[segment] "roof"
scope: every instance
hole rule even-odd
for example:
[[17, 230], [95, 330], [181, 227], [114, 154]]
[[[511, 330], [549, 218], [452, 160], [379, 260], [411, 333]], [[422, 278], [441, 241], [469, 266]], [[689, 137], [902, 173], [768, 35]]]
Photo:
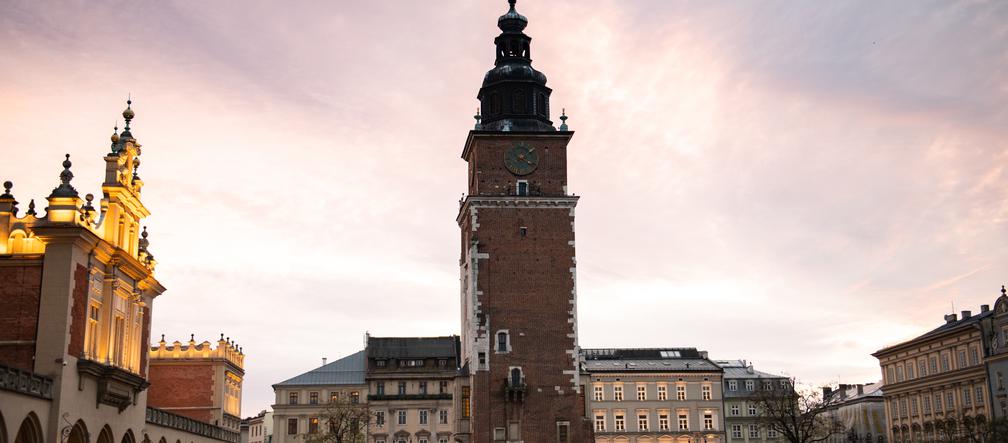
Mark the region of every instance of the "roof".
[[779, 379], [788, 377], [755, 370], [753, 367], [744, 360], [716, 360], [715, 363], [723, 369], [725, 379], [761, 379], [768, 378]]
[[[879, 381], [874, 383], [863, 385], [862, 393], [858, 394], [858, 385], [840, 385], [846, 389], [836, 391], [832, 394], [832, 398], [839, 404], [841, 404], [858, 401], [863, 399], [878, 398], [883, 398], [883, 382]], [[844, 394], [841, 396], [841, 392]]]
[[459, 342], [459, 336], [445, 336], [441, 337], [368, 337], [367, 352], [367, 358], [379, 358], [383, 359], [392, 358], [400, 359], [419, 358], [456, 358]]
[[959, 318], [954, 321], [948, 321], [948, 319], [956, 314], [946, 316], [946, 323], [924, 334], [908, 340], [882, 348], [874, 353], [873, 356], [878, 356], [890, 350], [898, 348], [913, 342], [928, 339], [964, 327], [972, 326], [981, 320], [994, 314], [994, 310], [986, 310], [966, 318]]
[[704, 357], [702, 353], [695, 348], [609, 348], [605, 349], [582, 349], [585, 369], [589, 372], [620, 372], [635, 371], [648, 372], [671, 371], [710, 371], [721, 372], [720, 368], [712, 362]]
[[274, 388], [278, 386], [325, 385], [365, 385], [365, 350], [355, 353], [297, 376], [273, 385]]

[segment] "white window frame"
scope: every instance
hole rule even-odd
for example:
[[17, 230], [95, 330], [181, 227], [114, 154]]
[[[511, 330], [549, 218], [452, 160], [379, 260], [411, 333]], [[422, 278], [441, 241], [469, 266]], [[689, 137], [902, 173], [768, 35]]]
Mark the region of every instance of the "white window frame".
[[625, 431], [625, 413], [614, 413], [614, 429], [617, 431]]
[[614, 392], [614, 401], [623, 401], [624, 397], [623, 396], [623, 388], [622, 384], [615, 384], [613, 388]]
[[683, 401], [688, 399], [687, 398], [686, 389], [686, 385], [684, 384], [677, 384], [676, 387], [677, 396], [677, 400]]
[[594, 416], [595, 422], [595, 430], [603, 432], [606, 431], [606, 418], [604, 412], [595, 412]]
[[[498, 354], [502, 354], [511, 352], [512, 348], [510, 341], [510, 335], [509, 330], [505, 329], [501, 329], [496, 332], [494, 336], [494, 352]], [[500, 334], [505, 334], [505, 349], [499, 349], [499, 338]]]
[[594, 401], [604, 401], [604, 385], [600, 384], [594, 384], [593, 387], [594, 397]]
[[[528, 180], [517, 180], [516, 182], [515, 195], [518, 196], [529, 196], [530, 194], [530, 189]], [[520, 193], [522, 183], [523, 185], [524, 183], [526, 192], [524, 195]]]
[[647, 399], [647, 388], [646, 384], [642, 384], [640, 383], [636, 385], [637, 399], [639, 401], [646, 401]]
[[712, 386], [709, 384], [706, 384], [702, 385], [702, 394], [701, 399], [704, 400], [712, 400], [713, 396], [712, 391]]
[[737, 391], [738, 387], [738, 385], [737, 380], [729, 380], [728, 383], [728, 389], [733, 392]]
[[641, 432], [645, 432], [649, 430], [649, 414], [645, 412], [638, 412], [637, 416], [638, 420], [638, 430]]
[[659, 384], [658, 386], [657, 384], [657, 392], [658, 400], [661, 401], [666, 401], [668, 397], [667, 392], [667, 385], [663, 384]]

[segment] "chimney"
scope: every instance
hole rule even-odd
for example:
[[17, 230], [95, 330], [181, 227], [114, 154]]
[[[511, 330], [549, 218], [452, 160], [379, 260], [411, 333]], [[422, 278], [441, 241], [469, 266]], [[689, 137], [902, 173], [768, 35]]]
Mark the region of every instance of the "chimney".
[[322, 357], [322, 366], [325, 366], [327, 363], [327, 359], [326, 357]]
[[990, 306], [988, 304], [985, 304], [981, 305], [981, 313], [985, 313], [989, 311], [990, 310]]
[[962, 312], [961, 310], [961, 316], [962, 320], [965, 320], [971, 317], [971, 311], [967, 310], [963, 310]]
[[832, 389], [828, 386], [824, 386], [823, 388], [822, 386], [823, 400], [826, 401], [830, 397], [832, 393]]
[[708, 358], [708, 352], [706, 351], [699, 351], [701, 358], [706, 359]]
[[857, 395], [860, 396], [864, 394], [864, 385], [862, 384], [858, 384], [857, 387]]
[[957, 315], [953, 313], [954, 314], [949, 314], [944, 316], [944, 318], [947, 324], [949, 324], [953, 323], [957, 321]]

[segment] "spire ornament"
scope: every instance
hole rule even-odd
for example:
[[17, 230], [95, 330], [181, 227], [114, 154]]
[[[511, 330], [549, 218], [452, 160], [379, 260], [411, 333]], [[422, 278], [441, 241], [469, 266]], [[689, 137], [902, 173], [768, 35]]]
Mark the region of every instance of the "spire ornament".
[[0, 211], [6, 211], [16, 216], [18, 211], [17, 207], [18, 203], [12, 194], [11, 191], [14, 182], [8, 181], [3, 182], [4, 192], [0, 197]]
[[138, 247], [139, 251], [143, 252], [147, 252], [149, 244], [147, 228], [145, 225], [141, 233], [141, 238], [138, 243]]
[[560, 131], [568, 131], [569, 129], [567, 124], [566, 123], [568, 117], [565, 112], [565, 108], [563, 108], [562, 113], [563, 114], [559, 117], [562, 122], [562, 123], [559, 128]]
[[12, 194], [11, 195], [11, 191], [13, 184], [11, 181], [6, 181], [4, 183], [3, 182], [4, 192], [0, 197], [5, 199], [10, 198], [10, 199], [14, 198]]
[[75, 188], [70, 183], [73, 177], [73, 174], [70, 169], [72, 165], [70, 158], [70, 154], [66, 154], [65, 159], [62, 163], [63, 169], [59, 176], [62, 183], [52, 191], [51, 197], [79, 197], [79, 195]]
[[131, 108], [131, 97], [129, 97], [127, 101], [127, 108], [121, 113], [125, 121], [123, 132], [120, 135], [120, 146], [119, 150], [121, 150], [121, 144], [132, 139], [132, 135], [130, 131], [130, 124], [135, 115], [134, 111]]
[[477, 108], [476, 114], [474, 116], [475, 121], [476, 119], [476, 123], [474, 129], [477, 130], [482, 130], [483, 128], [481, 123], [482, 117], [480, 113], [480, 108]]
[[28, 206], [28, 210], [26, 211], [26, 215], [37, 216], [37, 213], [35, 209], [35, 204], [34, 199], [31, 199]]

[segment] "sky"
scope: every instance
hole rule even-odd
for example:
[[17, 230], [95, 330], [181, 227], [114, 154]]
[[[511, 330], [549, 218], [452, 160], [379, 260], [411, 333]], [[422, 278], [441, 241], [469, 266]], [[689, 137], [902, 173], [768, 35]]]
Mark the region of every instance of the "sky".
[[[1008, 271], [1008, 1], [800, 2], [796, 1], [520, 0], [517, 9], [530, 19], [533, 65], [548, 76], [554, 117], [565, 107], [575, 134], [569, 150], [569, 188], [580, 197], [576, 221], [580, 344], [584, 347], [698, 347], [717, 359], [746, 358], [762, 371], [786, 374], [807, 383], [872, 382], [881, 377], [874, 351], [940, 326], [944, 314], [994, 303]], [[460, 157], [484, 72], [492, 67], [496, 19], [508, 7], [504, 0], [391, 1], [66, 1], [0, 0], [0, 179], [12, 181], [19, 201], [42, 200], [56, 186], [64, 153], [71, 153], [77, 190], [98, 194], [111, 132], [130, 93], [136, 114], [131, 131], [143, 146], [141, 175], [157, 278], [169, 289], [154, 304], [152, 337], [178, 340], [230, 337], [247, 353], [242, 414], [251, 416], [273, 403], [271, 385], [363, 348], [365, 331], [380, 337], [459, 334], [458, 201], [466, 189], [466, 165]]]

